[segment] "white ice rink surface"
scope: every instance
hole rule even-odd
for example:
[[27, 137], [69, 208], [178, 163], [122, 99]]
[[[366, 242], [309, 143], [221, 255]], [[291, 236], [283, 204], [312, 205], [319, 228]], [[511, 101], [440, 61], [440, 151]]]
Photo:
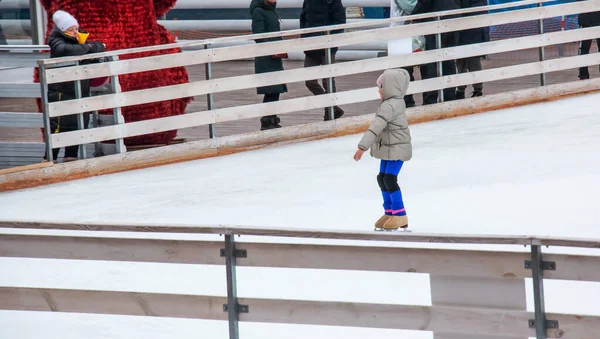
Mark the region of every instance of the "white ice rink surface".
[[[600, 94], [411, 126], [415, 158], [405, 164], [399, 177], [411, 226], [415, 232], [466, 234], [521, 234], [600, 238]], [[0, 194], [0, 220], [46, 220], [72, 222], [118, 222], [222, 224], [320, 229], [372, 230], [372, 224], [382, 213], [379, 189], [375, 180], [379, 161], [366, 156], [358, 164], [351, 159], [360, 135], [292, 145], [64, 183], [21, 191]], [[225, 295], [225, 273], [222, 267], [178, 265], [12, 259], [0, 259], [0, 286], [23, 286], [199, 294]], [[253, 297], [430, 305], [429, 276], [420, 274], [244, 268], [238, 268], [238, 288], [240, 297]], [[14, 339], [137, 338], [227, 338], [227, 323], [195, 320], [0, 311], [0, 338]], [[408, 339], [431, 338], [431, 332], [240, 323], [242, 339], [274, 338], [404, 338]], [[600, 315], [600, 284], [548, 281], [546, 285], [547, 311]], [[528, 308], [532, 310], [531, 287], [528, 279]], [[600, 251], [589, 250], [576, 252], [600, 255]], [[478, 246], [492, 250], [500, 247]], [[509, 247], [523, 252], [528, 249]]]

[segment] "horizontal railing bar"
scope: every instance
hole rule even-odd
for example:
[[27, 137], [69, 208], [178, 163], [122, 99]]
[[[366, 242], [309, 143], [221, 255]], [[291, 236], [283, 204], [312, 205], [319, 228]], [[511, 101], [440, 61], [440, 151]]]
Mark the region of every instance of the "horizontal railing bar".
[[148, 103], [155, 101], [179, 98], [183, 95], [190, 96], [196, 96], [211, 93], [217, 93], [277, 84], [283, 79], [290, 83], [298, 82], [327, 76], [332, 77], [341, 76], [412, 65], [480, 55], [498, 53], [504, 51], [524, 49], [561, 43], [596, 36], [600, 33], [600, 28], [593, 27], [574, 31], [567, 31], [548, 33], [542, 35], [517, 38], [449, 48], [405, 55], [362, 60], [307, 68], [300, 68], [268, 73], [239, 76], [162, 87], [94, 97], [49, 104], [49, 113], [51, 117], [72, 114], [86, 111]]
[[[363, 327], [428, 331], [472, 335], [501, 335], [505, 337], [533, 337], [536, 331], [528, 326], [528, 321], [534, 317], [531, 312], [515, 310], [436, 306], [416, 306], [341, 302], [239, 298], [238, 304], [249, 306], [249, 313], [240, 313], [239, 321], [247, 322]], [[0, 287], [0, 309], [10, 310], [107, 314], [198, 319], [217, 320], [226, 320], [227, 313], [223, 311], [223, 306], [226, 302], [226, 297], [148, 293], [11, 287]], [[576, 315], [549, 314], [548, 319], [558, 319], [561, 333], [549, 331], [548, 338], [559, 337], [586, 339], [595, 339], [600, 329], [600, 317]]]
[[[307, 269], [350, 270], [365, 271], [425, 273], [435, 275], [459, 275], [465, 277], [510, 278], [531, 278], [531, 270], [524, 267], [524, 262], [530, 259], [529, 253], [470, 250], [427, 249], [355, 246], [264, 243], [249, 243], [237, 242], [236, 247], [247, 251], [248, 256], [237, 260], [237, 266]], [[77, 260], [90, 260], [212, 265], [225, 265], [225, 260], [219, 254], [224, 244], [220, 241], [207, 241], [144, 239], [44, 235], [0, 234], [0, 257]], [[589, 281], [600, 282], [600, 256], [558, 255], [545, 255], [545, 260], [555, 262], [557, 269], [553, 271], [548, 271], [545, 278], [575, 281]]]
[[213, 62], [219, 62], [287, 52], [292, 52], [347, 45], [382, 40], [389, 40], [410, 37], [416, 35], [455, 31], [475, 27], [482, 27], [487, 26], [492, 22], [499, 24], [542, 18], [597, 9], [600, 4], [600, 0], [589, 0], [599, 2], [598, 4], [580, 3], [572, 4], [568, 7], [553, 6], [541, 8], [533, 8], [516, 11], [481, 15], [467, 18], [461, 18], [446, 20], [438, 22], [427, 22], [405, 26], [384, 28], [367, 31], [360, 31], [301, 39], [287, 40], [257, 44], [249, 46], [238, 46], [217, 48], [134, 59], [130, 59], [113, 62], [46, 70], [49, 83], [61, 82], [83, 78], [91, 78], [132, 73]]
[[[389, 24], [399, 22], [409, 21], [457, 15], [462, 14], [483, 12], [487, 10], [491, 11], [501, 9], [514, 8], [532, 4], [556, 2], [558, 0], [526, 0], [522, 1], [471, 8], [415, 15], [381, 20], [372, 20], [375, 22], [368, 22], [328, 26], [270, 33], [253, 34], [231, 37], [226, 37], [181, 43], [177, 43], [155, 46], [141, 47], [116, 51], [105, 52], [94, 56], [86, 55], [82, 56], [40, 60], [40, 64], [49, 65], [88, 59], [98, 57], [116, 56], [168, 49], [198, 46], [208, 44], [248, 40], [262, 39], [276, 37], [284, 37], [319, 32], [323, 32], [332, 30], [365, 28], [374, 25]], [[587, 0], [590, 1], [599, 1], [597, 0]], [[555, 6], [561, 6], [560, 3]]]
[[333, 230], [315, 230], [307, 229], [246, 227], [242, 226], [175, 224], [169, 224], [109, 223], [73, 223], [31, 222], [0, 220], [0, 228], [66, 230], [93, 231], [138, 232], [197, 234], [209, 234], [218, 235], [229, 234], [254, 236], [304, 238], [332, 239], [343, 240], [359, 240], [397, 242], [446, 243], [475, 244], [520, 245], [530, 245], [542, 238], [546, 246], [552, 246], [556, 243], [566, 247], [600, 248], [600, 239], [584, 238], [562, 238], [527, 236], [489, 235], [461, 235], [439, 234], [399, 233], [386, 233]]

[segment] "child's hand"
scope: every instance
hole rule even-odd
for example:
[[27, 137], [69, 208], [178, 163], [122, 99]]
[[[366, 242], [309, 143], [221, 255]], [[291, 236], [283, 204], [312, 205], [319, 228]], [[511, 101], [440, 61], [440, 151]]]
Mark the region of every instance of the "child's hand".
[[361, 160], [362, 157], [364, 153], [365, 152], [361, 149], [357, 149], [357, 150], [354, 155], [354, 157], [353, 157], [355, 161], [357, 161]]

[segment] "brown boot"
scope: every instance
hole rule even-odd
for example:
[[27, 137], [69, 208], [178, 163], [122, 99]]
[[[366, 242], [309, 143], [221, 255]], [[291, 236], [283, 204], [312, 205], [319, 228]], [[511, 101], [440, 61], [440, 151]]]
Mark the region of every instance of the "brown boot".
[[70, 162], [78, 160], [78, 158], [70, 157], [64, 157], [63, 159], [63, 163]]
[[402, 216], [392, 216], [389, 218], [387, 220], [383, 225], [383, 229], [388, 230], [396, 230], [400, 228], [407, 228], [408, 226], [408, 220], [406, 215]]
[[383, 227], [383, 226], [388, 219], [389, 218], [392, 216], [385, 214], [377, 220], [375, 224], [375, 228], [380, 229], [384, 228]]

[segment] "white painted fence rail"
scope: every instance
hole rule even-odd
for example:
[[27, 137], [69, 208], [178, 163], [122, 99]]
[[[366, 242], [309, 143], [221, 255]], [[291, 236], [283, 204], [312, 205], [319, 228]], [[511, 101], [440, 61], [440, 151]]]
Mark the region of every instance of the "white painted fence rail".
[[[543, 281], [547, 279], [600, 282], [600, 256], [548, 254], [542, 258], [541, 246], [559, 246], [600, 249], [600, 239], [573, 239], [527, 236], [450, 235], [406, 233], [385, 233], [223, 226], [181, 225], [36, 223], [0, 221], [0, 257], [147, 262], [174, 264], [226, 265], [228, 297], [40, 288], [0, 287], [0, 309], [9, 310], [89, 313], [228, 320], [230, 325], [230, 338], [238, 339], [237, 321], [382, 328], [433, 331], [437, 339], [445, 335], [480, 336], [492, 335], [498, 338], [564, 338], [595, 339], [600, 330], [600, 316], [567, 314], [545, 314], [544, 309]], [[236, 266], [421, 273], [430, 274], [433, 306], [391, 305], [360, 303], [237, 298], [235, 274]], [[530, 246], [531, 253], [428, 248], [378, 247], [379, 242], [393, 242], [398, 245], [407, 242]], [[247, 236], [370, 241], [370, 245], [355, 246], [246, 242], [234, 242], [234, 236]], [[165, 240], [145, 238], [143, 233], [149, 234], [154, 232], [217, 235], [225, 235], [225, 241]], [[533, 278], [534, 287], [535, 313], [527, 312], [525, 305], [525, 278]], [[34, 235], [30, 230], [79, 230], [73, 235]], [[88, 235], [86, 231], [127, 232], [128, 237]], [[142, 232], [132, 238], [130, 232]]]
[[[151, 57], [123, 60], [83, 66], [51, 68], [90, 56], [40, 60], [46, 84], [105, 76], [112, 76], [173, 67], [227, 61], [286, 52], [291, 52], [405, 38], [421, 34], [435, 34], [485, 26], [519, 22], [594, 11], [600, 9], [600, 0], [589, 1], [526, 9], [378, 29], [364, 30], [302, 39], [298, 38], [246, 46], [216, 48]], [[45, 104], [45, 113], [49, 117], [54, 117], [104, 109], [117, 108], [166, 100], [245, 89], [288, 82], [299, 82], [313, 79], [339, 76], [503, 52], [547, 46], [597, 37], [600, 32], [600, 28], [587, 28], [436, 50], [418, 53], [327, 65], [305, 69], [294, 69], [264, 74], [240, 76], [202, 81], [185, 84], [141, 90]], [[110, 140], [227, 121], [259, 117], [267, 114], [281, 114], [316, 108], [375, 100], [378, 96], [374, 87], [364, 89], [300, 98], [273, 103], [189, 113], [184, 115], [51, 135], [52, 148]], [[408, 93], [416, 93], [481, 82], [493, 81], [600, 64], [600, 54], [583, 55], [436, 78], [411, 83]], [[124, 51], [103, 53], [109, 55], [119, 54]], [[251, 35], [256, 39], [264, 35]]]

